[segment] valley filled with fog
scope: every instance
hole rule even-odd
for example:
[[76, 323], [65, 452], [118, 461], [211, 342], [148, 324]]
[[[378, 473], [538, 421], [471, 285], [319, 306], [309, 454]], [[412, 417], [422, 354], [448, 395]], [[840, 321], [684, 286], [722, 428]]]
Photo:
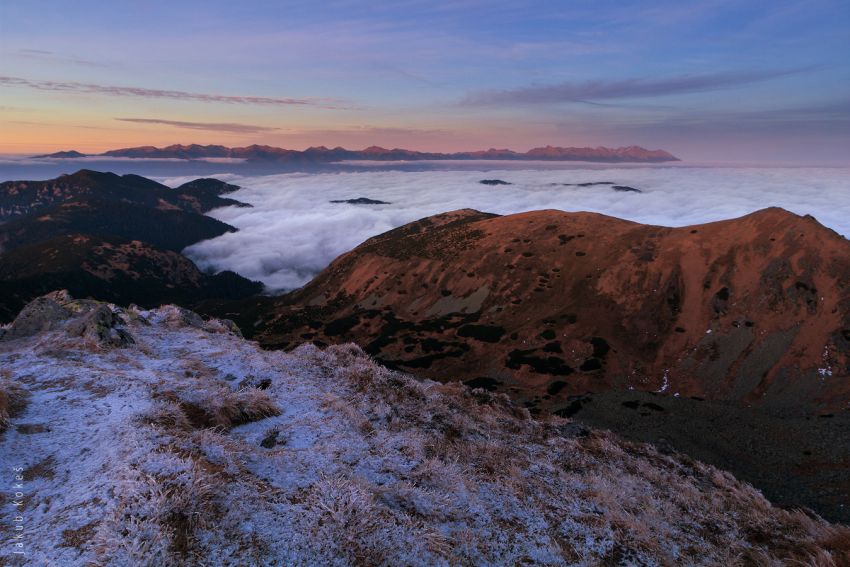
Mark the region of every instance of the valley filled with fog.
[[[246, 277], [262, 281], [273, 293], [301, 286], [334, 259], [372, 236], [429, 215], [466, 207], [502, 215], [541, 209], [597, 212], [638, 222], [669, 226], [680, 226], [734, 218], [765, 207], [778, 206], [799, 214], [810, 214], [842, 235], [850, 235], [850, 168], [772, 168], [594, 167], [582, 169], [407, 171], [372, 171], [325, 173], [292, 173], [258, 176], [217, 173], [215, 177], [244, 187], [231, 197], [253, 205], [252, 209], [230, 207], [213, 210], [210, 214], [240, 230], [192, 246], [184, 252], [205, 270], [233, 270]], [[354, 204], [329, 202], [363, 197], [388, 204]], [[159, 179], [172, 187], [189, 178], [172, 177]], [[577, 185], [607, 182], [641, 191], [614, 190], [613, 185]], [[499, 179], [511, 185], [484, 185], [480, 180]]]

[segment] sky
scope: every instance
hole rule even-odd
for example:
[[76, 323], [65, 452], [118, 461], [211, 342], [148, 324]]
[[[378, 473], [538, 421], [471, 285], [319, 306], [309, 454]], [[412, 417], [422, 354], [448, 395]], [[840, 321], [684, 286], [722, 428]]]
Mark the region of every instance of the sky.
[[846, 0], [707, 0], [699, 2], [562, 1], [488, 2], [478, 0], [365, 2], [327, 0], [322, 2], [179, 0], [76, 1], [0, 0], [0, 153], [42, 153], [71, 149], [90, 153], [127, 146], [193, 143], [239, 146], [257, 143], [300, 149], [315, 145], [361, 148], [372, 145], [431, 151], [452, 151], [507, 147], [521, 151], [538, 146], [639, 146], [667, 150], [685, 160], [850, 165], [850, 3]]

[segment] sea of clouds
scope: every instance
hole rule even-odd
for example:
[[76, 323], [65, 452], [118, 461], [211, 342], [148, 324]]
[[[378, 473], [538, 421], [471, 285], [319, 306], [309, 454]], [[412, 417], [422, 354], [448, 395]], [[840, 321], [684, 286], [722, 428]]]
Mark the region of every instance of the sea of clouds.
[[[543, 209], [597, 212], [643, 223], [682, 226], [737, 217], [765, 207], [779, 206], [799, 214], [813, 214], [821, 223], [846, 236], [850, 235], [850, 168], [598, 167], [573, 169], [458, 171], [371, 171], [315, 174], [295, 173], [249, 177], [227, 174], [216, 177], [244, 187], [230, 197], [251, 204], [253, 208], [228, 207], [212, 211], [210, 215], [236, 227], [239, 231], [193, 245], [184, 252], [204, 270], [233, 270], [244, 276], [264, 282], [271, 293], [301, 287], [336, 257], [372, 236], [429, 215], [466, 207], [501, 214]], [[607, 181], [640, 189], [642, 193], [618, 192], [607, 186], [576, 187], [559, 184]], [[388, 202], [384, 205], [333, 204], [328, 201], [361, 197]], [[478, 182], [483, 179], [501, 179], [513, 185], [491, 187]], [[173, 186], [189, 179], [184, 177], [161, 180]]]

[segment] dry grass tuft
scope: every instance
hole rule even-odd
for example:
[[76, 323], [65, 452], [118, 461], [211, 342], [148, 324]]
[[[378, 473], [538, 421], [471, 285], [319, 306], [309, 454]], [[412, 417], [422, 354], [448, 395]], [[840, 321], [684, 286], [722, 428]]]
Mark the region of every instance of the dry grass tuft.
[[178, 566], [192, 563], [198, 552], [197, 531], [211, 526], [219, 513], [216, 499], [223, 487], [217, 479], [192, 462], [177, 460], [178, 466], [183, 465], [183, 471], [166, 476], [147, 474], [131, 468], [125, 469], [119, 492], [119, 502], [98, 527], [94, 537], [94, 547], [97, 551], [100, 565], [125, 565]]
[[155, 404], [151, 410], [140, 416], [140, 421], [144, 424], [163, 428], [167, 430], [189, 431], [193, 428], [186, 414], [178, 404], [170, 401], [160, 401]]
[[386, 507], [379, 504], [369, 486], [345, 478], [334, 477], [322, 479], [313, 486], [307, 497], [307, 504], [313, 512], [310, 517], [312, 524], [309, 529], [315, 539], [328, 543], [334, 556], [350, 565], [392, 565], [393, 550], [405, 545], [405, 539], [409, 542], [413, 539], [406, 537], [403, 520], [394, 517]]
[[237, 425], [256, 421], [281, 414], [281, 409], [267, 391], [251, 387], [237, 392], [230, 392], [221, 398], [215, 398], [210, 405], [209, 410], [215, 425], [229, 429]]
[[192, 390], [170, 391], [154, 394], [160, 400], [158, 404], [142, 418], [145, 423], [159, 426], [169, 429], [184, 430], [206, 428], [220, 428], [226, 430], [238, 425], [257, 421], [281, 414], [281, 408], [267, 391], [254, 387], [250, 387], [235, 391], [223, 384], [214, 384], [201, 391]]
[[26, 408], [28, 396], [28, 393], [24, 387], [12, 379], [4, 377], [0, 377], [0, 432], [4, 431], [10, 424], [10, 418], [14, 417], [19, 414]]

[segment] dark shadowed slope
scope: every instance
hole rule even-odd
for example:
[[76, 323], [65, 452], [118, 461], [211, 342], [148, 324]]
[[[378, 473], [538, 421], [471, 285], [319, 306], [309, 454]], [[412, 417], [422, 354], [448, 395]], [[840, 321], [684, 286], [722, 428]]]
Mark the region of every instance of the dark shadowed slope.
[[77, 173], [46, 181], [19, 181], [0, 184], [0, 210], [5, 216], [0, 228], [0, 319], [7, 319], [33, 297], [58, 288], [65, 288], [82, 297], [92, 296], [123, 303], [132, 302], [150, 306], [172, 301], [189, 304], [208, 297], [235, 298], [260, 292], [263, 286], [230, 272], [213, 276], [201, 273], [193, 263], [178, 253], [186, 246], [233, 231], [233, 227], [202, 214], [214, 207], [244, 204], [220, 196], [239, 188], [214, 179], [199, 179], [173, 189], [143, 177], [82, 170]]
[[178, 252], [193, 243], [235, 231], [233, 227], [210, 217], [176, 208], [149, 207], [122, 200], [112, 200], [96, 196], [76, 199], [43, 209], [38, 212], [0, 225], [0, 251], [11, 251], [18, 247], [43, 241], [67, 234], [84, 233], [101, 236], [111, 236], [148, 242], [156, 246]]
[[8, 181], [0, 183], [0, 221], [5, 221], [28, 215], [65, 202], [96, 198], [164, 210], [177, 209], [188, 212], [203, 213], [215, 208], [225, 206], [250, 206], [221, 196], [239, 189], [239, 187], [214, 179], [197, 179], [173, 189], [147, 178], [131, 174], [119, 176], [113, 173], [82, 169], [73, 174], [63, 175], [47, 181]]
[[206, 298], [237, 298], [259, 293], [263, 285], [248, 280], [232, 272], [222, 272], [214, 275], [204, 274], [187, 258], [176, 252], [156, 247], [142, 241], [80, 234], [68, 234], [15, 249], [0, 256], [0, 321], [10, 320], [18, 310], [34, 297], [58, 289], [66, 289], [79, 297], [90, 297], [127, 304], [132, 303], [152, 307], [171, 302], [189, 305]]

